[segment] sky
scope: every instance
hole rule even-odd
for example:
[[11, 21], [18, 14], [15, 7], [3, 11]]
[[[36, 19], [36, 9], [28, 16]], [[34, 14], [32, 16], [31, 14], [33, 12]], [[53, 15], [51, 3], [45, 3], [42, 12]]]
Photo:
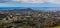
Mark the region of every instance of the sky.
[[60, 0], [0, 0], [0, 7], [60, 7]]
[[[30, 8], [34, 7], [38, 7], [36, 8], [41, 7], [60, 7], [60, 0], [0, 0], [0, 7], [25, 7], [29, 8], [30, 6]], [[53, 9], [48, 8], [48, 10], [58, 10], [56, 9], [60, 10], [60, 9], [56, 8], [58, 9], [53, 8]]]

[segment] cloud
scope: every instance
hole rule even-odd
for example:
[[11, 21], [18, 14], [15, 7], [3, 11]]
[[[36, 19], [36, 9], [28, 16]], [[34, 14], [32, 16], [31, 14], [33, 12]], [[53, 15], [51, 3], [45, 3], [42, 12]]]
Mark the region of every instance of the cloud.
[[46, 2], [56, 4], [60, 4], [60, 0], [11, 0], [14, 1], [25, 3], [42, 3]]
[[44, 3], [44, 0], [13, 0], [11, 1], [16, 1], [24, 3]]
[[13, 1], [19, 2], [21, 0], [10, 0]]
[[60, 4], [60, 0], [44, 0], [47, 2], [55, 4]]
[[9, 1], [7, 0], [0, 0], [1, 1]]

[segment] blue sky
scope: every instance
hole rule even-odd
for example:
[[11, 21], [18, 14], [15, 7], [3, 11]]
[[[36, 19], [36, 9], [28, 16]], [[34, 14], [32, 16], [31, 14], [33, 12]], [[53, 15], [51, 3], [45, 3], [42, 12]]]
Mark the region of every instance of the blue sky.
[[[2, 3], [0, 3], [0, 7], [60, 7], [60, 0], [1, 0], [0, 1], [2, 1]], [[3, 2], [4, 1], [8, 1], [7, 2]]]
[[[8, 2], [5, 2], [1, 1], [0, 6], [0, 8], [7, 7], [21, 7], [19, 8], [24, 7], [30, 8], [35, 7], [39, 8], [37, 7], [60, 7], [60, 0], [5, 0]], [[56, 10], [58, 9], [54, 9], [52, 10]], [[51, 10], [53, 9], [48, 9]], [[60, 10], [59, 8], [58, 10]]]
[[28, 3], [24, 3], [12, 2], [9, 2], [5, 3], [0, 3], [0, 7], [60, 7], [60, 5], [59, 4], [55, 4], [47, 3], [47, 2], [39, 4], [40, 3], [36, 3], [32, 4], [30, 3], [26, 4]]

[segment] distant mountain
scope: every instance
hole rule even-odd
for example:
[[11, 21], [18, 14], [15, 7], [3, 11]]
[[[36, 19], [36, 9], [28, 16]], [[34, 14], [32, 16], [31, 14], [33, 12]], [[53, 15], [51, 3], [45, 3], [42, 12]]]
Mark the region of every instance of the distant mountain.
[[34, 10], [30, 8], [26, 8], [24, 9], [14, 9], [12, 10], [21, 11], [30, 11]]
[[32, 8], [24, 7], [5, 7], [3, 8], [4, 7], [0, 8], [0, 10], [13, 10], [22, 11], [26, 11], [37, 10], [42, 10], [53, 11], [60, 11], [60, 7], [30, 7]]
[[[26, 11], [26, 12], [30, 11], [33, 12], [37, 12], [39, 10], [35, 10], [31, 8], [25, 8], [21, 9], [17, 9], [9, 10], [7, 11], [14, 12], [21, 12], [19, 11], [23, 12]], [[6, 11], [6, 10], [5, 9], [5, 11]]]

